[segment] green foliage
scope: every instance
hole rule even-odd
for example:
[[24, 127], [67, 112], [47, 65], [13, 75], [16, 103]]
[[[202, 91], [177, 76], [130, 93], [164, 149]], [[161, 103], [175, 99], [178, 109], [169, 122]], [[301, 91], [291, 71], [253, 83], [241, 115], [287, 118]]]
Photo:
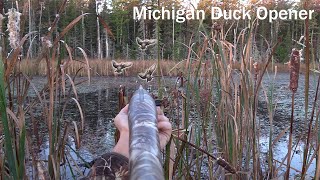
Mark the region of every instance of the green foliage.
[[289, 54], [292, 48], [291, 43], [292, 45], [291, 35], [291, 31], [290, 30], [284, 31], [280, 32], [279, 36], [284, 38], [282, 42], [278, 47], [275, 53], [275, 56], [277, 60], [277, 62], [283, 63], [288, 61], [289, 57], [290, 54]]
[[[107, 23], [114, 35], [114, 39], [109, 36], [108, 41], [110, 52], [114, 58], [122, 58], [137, 59], [141, 58], [141, 53], [136, 44], [135, 37], [155, 38], [156, 21], [152, 20], [139, 21], [133, 19], [133, 7], [137, 7], [141, 6], [141, 2], [136, 0], [131, 1], [113, 1], [107, 2], [109, 6], [105, 5], [101, 15]], [[95, 16], [96, 12], [96, 2], [92, 0], [85, 1], [75, 0], [68, 1], [63, 13], [60, 17], [57, 28], [53, 33], [57, 36], [65, 26], [82, 13], [91, 13], [92, 15], [84, 17], [84, 24], [79, 23], [65, 36], [64, 40], [73, 48], [80, 46], [86, 51], [89, 57], [93, 58], [97, 57], [98, 40], [97, 33], [97, 21]], [[279, 21], [276, 23], [269, 23], [268, 20], [261, 20], [257, 29], [255, 39], [258, 54], [265, 55], [266, 49], [270, 48], [267, 44], [266, 39], [275, 42], [278, 36], [283, 38], [283, 42], [276, 53], [276, 58], [278, 62], [285, 62], [292, 46], [292, 39], [298, 40], [303, 33], [303, 22], [299, 21]], [[178, 60], [185, 59], [187, 55], [186, 46], [189, 42], [192, 33], [198, 31], [199, 21], [187, 21], [183, 23], [178, 23], [174, 20], [166, 20], [158, 20], [159, 28], [159, 43], [161, 52], [160, 55], [165, 59], [174, 59]], [[32, 24], [26, 23], [24, 30], [28, 30], [29, 26], [35, 26], [32, 30], [40, 30], [39, 40], [42, 36], [48, 32], [48, 28], [52, 25], [59, 7], [63, 0], [45, 2], [42, 11], [39, 3], [32, 3]], [[234, 31], [238, 36], [248, 25], [249, 21], [211, 21], [208, 1], [202, 0], [198, 8], [206, 10], [206, 18], [201, 24], [209, 33], [213, 23], [219, 23], [224, 27], [224, 31], [226, 38], [229, 42], [234, 42]], [[277, 9], [288, 9], [293, 4], [289, 1], [282, 1], [281, 3], [267, 4], [266, 7]], [[182, 6], [178, 1], [160, 1], [160, 6], [170, 10], [174, 5], [177, 10]], [[314, 18], [311, 22], [311, 29], [317, 34], [319, 30], [318, 26], [320, 23], [319, 13], [315, 13]], [[105, 31], [100, 23], [101, 46], [104, 56], [106, 47]], [[225, 8], [230, 9], [235, 8], [239, 2], [235, 1], [228, 1]], [[155, 47], [145, 52], [150, 55], [146, 58], [154, 59], [156, 54]], [[235, 60], [240, 61], [240, 55], [243, 44], [238, 44]], [[37, 54], [41, 49], [36, 45], [32, 47], [33, 54]], [[154, 1], [152, 7], [158, 9], [158, 2]], [[5, 11], [12, 5], [9, 3], [5, 2]], [[77, 52], [72, 52], [77, 56], [82, 56]], [[62, 53], [62, 58], [66, 58], [66, 53]], [[40, 42], [37, 41], [33, 43], [40, 45]], [[24, 49], [24, 54], [28, 51]]]
[[2, 121], [5, 138], [5, 147], [6, 161], [8, 162], [9, 168], [11, 171], [11, 177], [7, 177], [5, 178], [14, 179], [19, 179], [19, 177], [21, 177], [19, 173], [20, 171], [18, 169], [17, 158], [15, 154], [16, 147], [14, 146], [13, 139], [14, 141], [13, 135], [11, 129], [11, 124], [7, 116], [6, 109], [7, 105], [6, 104], [6, 93], [5, 88], [4, 71], [4, 67], [2, 59], [1, 58], [0, 65], [0, 103], [1, 121]]

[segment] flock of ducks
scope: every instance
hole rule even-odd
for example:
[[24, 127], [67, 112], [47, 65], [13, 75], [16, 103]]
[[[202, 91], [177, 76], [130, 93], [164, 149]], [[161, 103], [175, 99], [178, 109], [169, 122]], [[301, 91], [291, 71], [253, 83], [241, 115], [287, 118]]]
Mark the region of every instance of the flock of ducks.
[[[131, 62], [117, 62], [114, 60], [112, 60], [112, 66], [115, 74], [119, 75], [124, 73], [125, 69], [132, 67], [133, 63]], [[146, 82], [150, 82], [154, 78], [153, 74], [155, 71], [157, 66], [158, 65], [154, 64], [148, 68], [143, 72], [139, 73], [138, 76], [139, 78], [146, 81]]]
[[[118, 75], [123, 74], [125, 70], [133, 66], [133, 62], [117, 62], [114, 60], [112, 60], [112, 66], [115, 74]], [[139, 78], [146, 81], [146, 82], [150, 82], [154, 78], [153, 74], [155, 71], [157, 66], [158, 65], [154, 64], [148, 68], [143, 72], [139, 73], [138, 76]], [[156, 44], [158, 40], [154, 39], [145, 39], [143, 40], [138, 37], [136, 39], [137, 46], [138, 45], [140, 50], [144, 51], [150, 46], [152, 46]]]

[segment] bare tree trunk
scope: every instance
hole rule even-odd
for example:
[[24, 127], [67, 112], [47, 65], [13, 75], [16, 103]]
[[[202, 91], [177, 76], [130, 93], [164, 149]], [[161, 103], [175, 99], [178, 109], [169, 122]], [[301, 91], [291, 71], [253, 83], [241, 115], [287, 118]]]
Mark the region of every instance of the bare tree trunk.
[[134, 25], [133, 29], [134, 31], [133, 36], [134, 34], [134, 40], [136, 37], [136, 21], [134, 21]]
[[106, 35], [105, 40], [106, 41], [105, 48], [106, 52], [104, 53], [106, 53], [105, 57], [108, 58], [109, 58], [109, 41], [107, 32], [105, 32], [105, 37]]
[[[31, 0], [28, 0], [29, 12], [28, 11], [29, 19], [29, 23], [28, 27], [29, 25], [28, 29], [29, 27], [29, 33], [33, 32], [32, 31], [32, 25], [31, 10]], [[29, 54], [31, 59], [33, 57], [32, 44], [31, 46], [32, 42], [33, 36], [32, 34], [31, 37], [29, 38], [30, 50]]]
[[[82, 18], [82, 47], [85, 48], [85, 37], [86, 35], [84, 21], [84, 15]], [[83, 14], [83, 11], [80, 12]]]
[[97, 16], [97, 36], [98, 50], [97, 51], [98, 55], [98, 59], [102, 59], [101, 52], [101, 46], [100, 33], [100, 29], [99, 20]]
[[173, 61], [175, 57], [174, 56], [175, 52], [174, 54], [174, 49], [175, 45], [174, 47], [175, 43], [175, 21], [173, 18], [172, 23], [172, 27], [173, 25], [172, 32], [172, 47], [173, 51], [172, 55], [172, 59]]
[[[39, 27], [39, 34], [41, 34], [41, 28], [42, 20], [42, 16], [43, 10], [44, 2], [40, 2], [40, 12]], [[41, 42], [41, 35], [39, 35], [39, 42]]]
[[128, 42], [126, 45], [126, 58], [128, 61], [129, 57], [129, 51]]

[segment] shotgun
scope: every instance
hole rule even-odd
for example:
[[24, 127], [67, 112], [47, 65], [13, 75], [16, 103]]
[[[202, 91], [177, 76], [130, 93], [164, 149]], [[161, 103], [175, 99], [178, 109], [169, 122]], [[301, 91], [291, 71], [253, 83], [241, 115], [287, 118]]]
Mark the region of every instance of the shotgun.
[[129, 105], [128, 115], [129, 121], [130, 138], [129, 139], [129, 164], [130, 180], [164, 180], [163, 168], [161, 161], [161, 156], [159, 140], [157, 124], [157, 116], [156, 105], [154, 100], [144, 88], [141, 85], [138, 90], [136, 90], [131, 99]]

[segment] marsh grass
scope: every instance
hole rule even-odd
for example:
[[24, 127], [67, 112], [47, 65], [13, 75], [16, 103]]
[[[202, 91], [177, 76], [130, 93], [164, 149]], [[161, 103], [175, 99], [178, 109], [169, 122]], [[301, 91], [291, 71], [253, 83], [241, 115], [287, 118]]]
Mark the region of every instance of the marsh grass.
[[[115, 76], [114, 72], [111, 65], [111, 60], [101, 59], [103, 60], [95, 59], [88, 59], [88, 63], [90, 67], [90, 72], [91, 76]], [[25, 59], [19, 64], [21, 71], [25, 74], [29, 76], [46, 76], [46, 62], [43, 60], [39, 62], [35, 60]], [[185, 60], [178, 62], [171, 60], [160, 60], [160, 76], [178, 76], [179, 72], [183, 71], [187, 60]], [[68, 68], [64, 68], [64, 73], [73, 76], [76, 74], [79, 76], [83, 76], [86, 77], [88, 73], [87, 69], [83, 69], [86, 62], [86, 59], [79, 59], [68, 62]], [[154, 64], [154, 60], [129, 60], [130, 61], [133, 62], [133, 66], [126, 70], [124, 76], [136, 76], [139, 72], [144, 72], [143, 63], [147, 68]], [[286, 73], [289, 72], [288, 65], [280, 63], [273, 63], [273, 66], [268, 66], [268, 71], [272, 72], [277, 65], [278, 72], [282, 72]], [[237, 62], [231, 62], [231, 68], [239, 70], [241, 67], [241, 63]], [[192, 65], [192, 70], [198, 70], [198, 64], [195, 60]], [[305, 66], [303, 63], [300, 68], [300, 72], [305, 72]], [[258, 69], [262, 69], [263, 64], [258, 63]], [[206, 67], [201, 69], [205, 69], [210, 68], [207, 63]], [[129, 61], [127, 60], [121, 60], [120, 58], [119, 62], [123, 61], [124, 62]], [[315, 67], [317, 66], [315, 63]]]
[[[278, 160], [274, 159], [274, 146], [278, 140], [284, 136], [289, 127], [277, 134], [273, 130], [273, 118], [276, 108], [276, 102], [273, 97], [276, 92], [274, 85], [268, 85], [268, 89], [264, 89], [263, 80], [268, 73], [287, 72], [290, 68], [286, 65], [272, 63], [273, 55], [280, 41], [276, 41], [267, 51], [264, 61], [257, 60], [251, 58], [253, 39], [256, 26], [256, 22], [252, 21], [249, 27], [239, 33], [237, 44], [232, 44], [226, 40], [223, 28], [219, 31], [215, 30], [208, 31], [200, 25], [198, 33], [194, 33], [187, 48], [188, 56], [180, 75], [179, 79], [183, 79], [180, 87], [175, 87], [172, 91], [170, 112], [178, 114], [172, 121], [176, 122], [173, 138], [176, 148], [176, 155], [174, 159], [173, 176], [178, 179], [183, 178], [203, 178], [203, 173], [206, 168], [210, 168], [205, 177], [211, 179], [222, 177], [229, 179], [265, 179], [278, 178], [282, 176], [279, 170], [286, 159], [289, 163], [285, 164], [288, 170], [292, 169], [303, 174], [303, 179], [316, 153], [309, 148], [311, 142], [315, 145], [310, 135], [319, 131], [312, 121], [313, 115], [308, 123], [309, 127], [305, 147], [305, 154], [309, 154], [308, 161], [303, 167], [302, 171], [290, 167], [291, 152], [287, 154], [278, 166]], [[268, 150], [266, 158], [260, 152], [260, 123], [257, 119], [257, 104], [260, 99], [260, 93], [263, 89], [268, 109], [268, 119], [270, 123]], [[234, 51], [242, 52], [240, 62], [234, 63], [232, 53]], [[308, 64], [302, 64], [297, 70], [303, 73], [310, 73], [310, 68]], [[190, 45], [195, 41], [200, 43], [197, 47]], [[297, 139], [294, 143], [294, 150], [299, 142]], [[224, 159], [223, 163], [219, 163], [219, 159]], [[216, 173], [219, 167], [222, 173]], [[267, 167], [263, 168], [266, 161]], [[292, 178], [287, 175], [286, 179]], [[307, 83], [305, 88], [309, 89]], [[302, 134], [294, 136], [305, 136]], [[258, 65], [253, 64], [258, 61]], [[290, 81], [288, 78], [288, 86]], [[240, 49], [233, 49], [235, 47]]]
[[[18, 46], [6, 58], [2, 58], [0, 71], [1, 79], [0, 84], [1, 118], [3, 127], [5, 143], [4, 153], [1, 158], [3, 160], [1, 164], [1, 177], [5, 179], [27, 179], [31, 177], [36, 179], [40, 177], [55, 179], [60, 179], [60, 164], [69, 163], [66, 158], [68, 155], [68, 150], [66, 146], [66, 137], [70, 132], [69, 123], [63, 115], [63, 111], [66, 107], [66, 104], [71, 100], [76, 103], [81, 115], [81, 122], [73, 122], [75, 132], [74, 132], [77, 148], [80, 147], [81, 136], [84, 126], [84, 119], [82, 114], [82, 110], [77, 98], [74, 86], [74, 78], [71, 78], [64, 70], [73, 59], [61, 60], [56, 50], [61, 38], [84, 16], [88, 14], [83, 14], [75, 19], [67, 26], [62, 31], [54, 40], [52, 44], [50, 40], [59, 18], [57, 16], [51, 27], [51, 31], [42, 38], [42, 52], [38, 60], [35, 61], [36, 64], [43, 60], [40, 68], [46, 67], [44, 73], [47, 78], [47, 83], [42, 90], [38, 90], [31, 82], [31, 78], [26, 75], [29, 71], [23, 72], [22, 65], [26, 62], [21, 59], [19, 55], [25, 42], [33, 32], [26, 34], [21, 40], [17, 38]], [[39, 132], [35, 125], [32, 112], [35, 108], [40, 109], [44, 118], [43, 121], [47, 127], [49, 139], [49, 154], [46, 160], [46, 167], [41, 166], [42, 161], [38, 159], [36, 153], [34, 153], [34, 142], [31, 137], [33, 135], [39, 136]], [[28, 94], [28, 90], [30, 85], [36, 93], [37, 98], [31, 101], [27, 98]], [[26, 172], [26, 161], [32, 159], [33, 171], [33, 175]], [[29, 123], [30, 116], [33, 123], [33, 132], [26, 129], [26, 123]], [[59, 15], [63, 11], [66, 1], [63, 1], [60, 7]], [[83, 68], [89, 70], [89, 64], [84, 62]], [[64, 82], [68, 79], [69, 83]], [[24, 158], [29, 157], [30, 152], [31, 158]], [[67, 89], [70, 92], [66, 93]], [[90, 74], [88, 76], [90, 80]]]
[[[65, 74], [74, 76], [75, 75], [87, 77], [88, 73], [92, 76], [116, 76], [113, 69], [111, 64], [111, 60], [101, 59], [103, 60], [95, 59], [89, 59], [87, 60], [83, 59], [79, 59], [68, 62], [68, 67], [63, 69]], [[43, 60], [39, 62], [32, 60], [26, 60], [22, 61], [20, 65], [21, 71], [28, 75], [33, 76], [45, 76], [47, 71], [46, 62]], [[154, 60], [130, 60], [134, 65], [130, 68], [126, 69], [124, 74], [117, 75], [119, 76], [137, 76], [138, 73], [146, 71], [145, 70], [142, 65], [149, 67], [154, 64]], [[173, 76], [177, 74], [177, 69], [181, 68], [179, 67], [172, 69], [176, 64], [176, 61], [164, 60], [160, 60], [160, 74], [167, 76]], [[89, 63], [90, 71], [86, 70], [88, 69], [83, 67]], [[116, 60], [120, 62], [127, 62], [127, 60]]]

